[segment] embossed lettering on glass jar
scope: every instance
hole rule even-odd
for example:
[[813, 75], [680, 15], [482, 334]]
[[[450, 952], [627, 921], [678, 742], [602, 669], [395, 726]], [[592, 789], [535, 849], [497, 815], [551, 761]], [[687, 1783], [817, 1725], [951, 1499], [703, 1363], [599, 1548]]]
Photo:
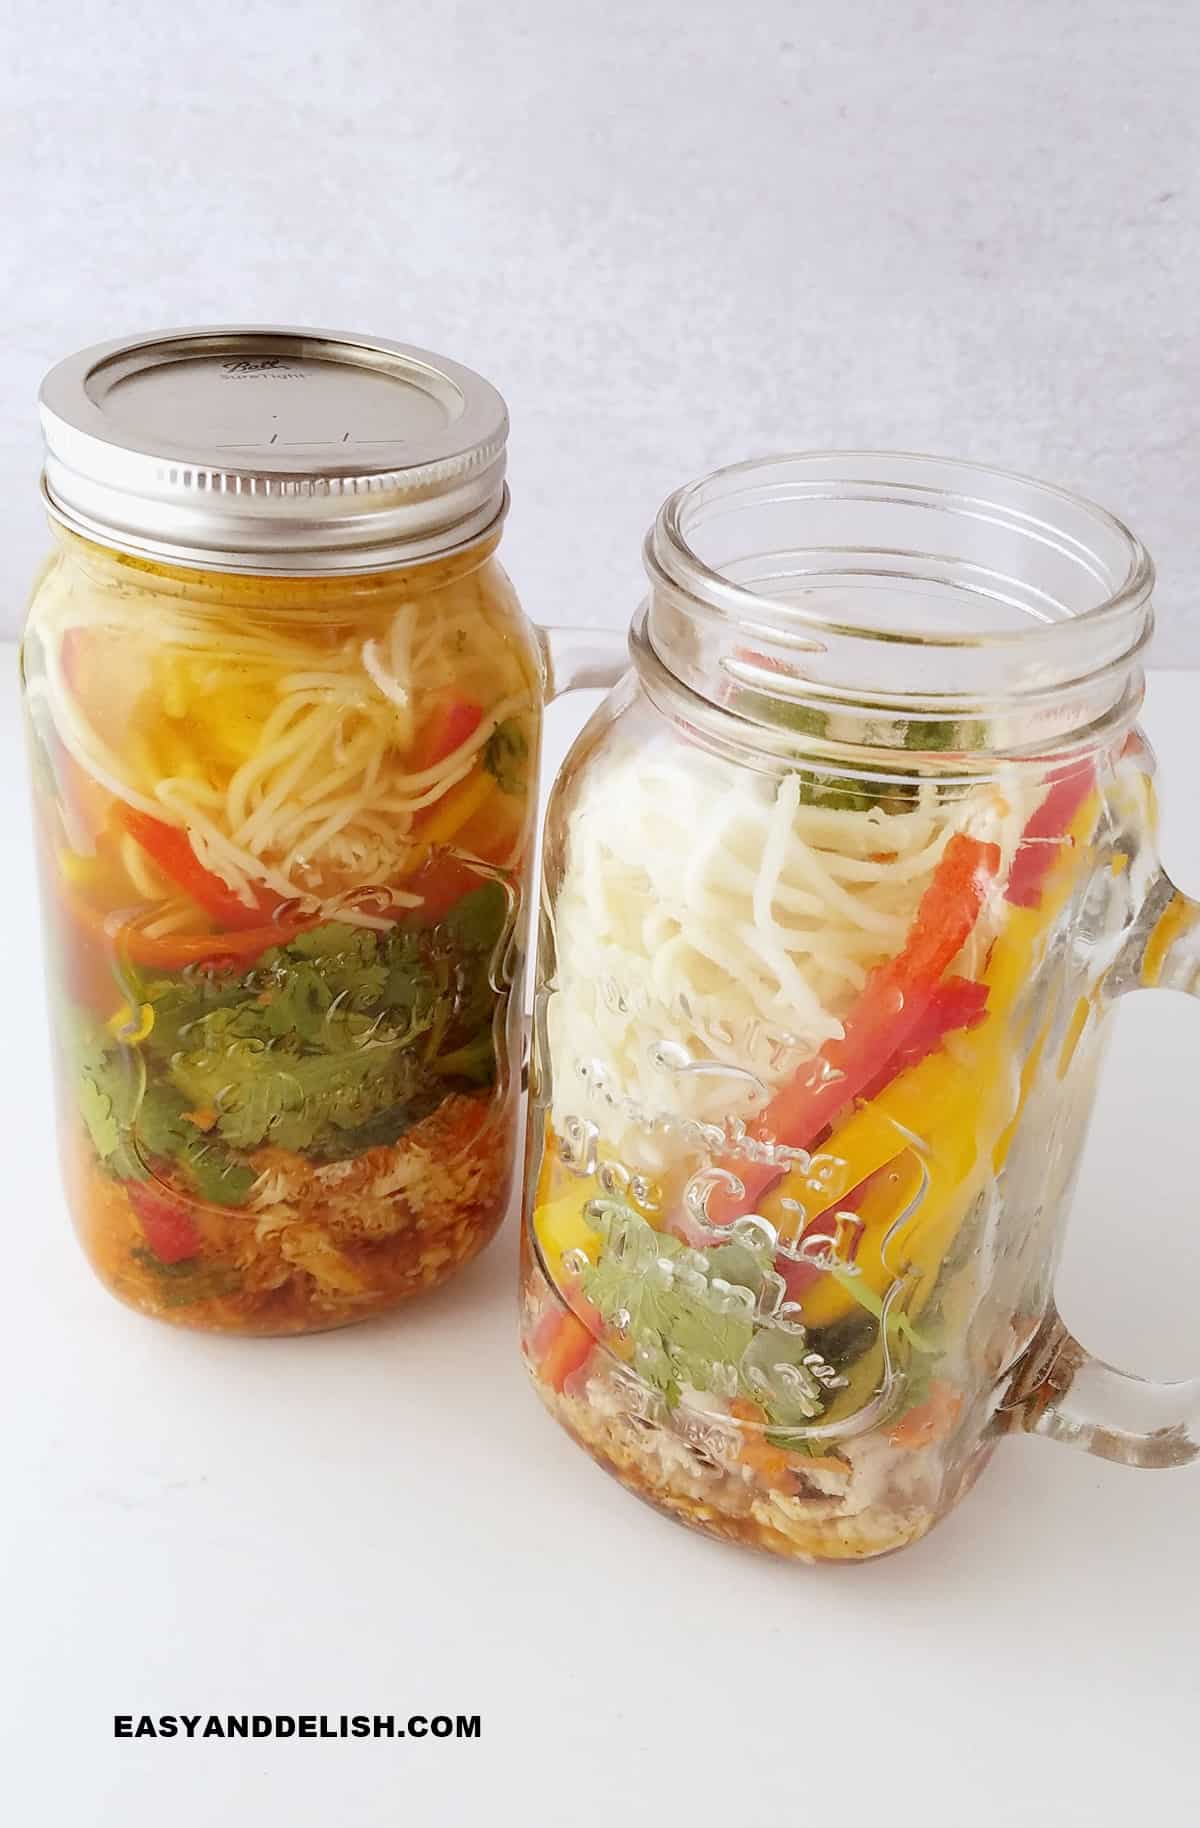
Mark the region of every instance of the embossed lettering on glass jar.
[[456, 363], [380, 339], [289, 329], [197, 329], [88, 350], [55, 368], [43, 387], [47, 498], [56, 544], [33, 595], [22, 653], [46, 919], [65, 1173], [73, 1216], [92, 1265], [112, 1292], [144, 1312], [187, 1325], [232, 1332], [297, 1333], [360, 1319], [445, 1279], [487, 1243], [504, 1213], [513, 1172], [525, 907], [542, 699], [572, 682], [522, 613], [495, 555], [504, 514], [505, 406], [493, 387]]
[[542, 1400], [593, 1457], [642, 1497], [707, 1532], [804, 1560], [871, 1557], [917, 1540], [969, 1487], [1005, 1428], [1030, 1427], [1137, 1464], [1170, 1464], [1195, 1455], [1195, 1388], [1150, 1386], [1095, 1364], [1064, 1331], [1052, 1307], [1052, 1278], [1114, 998], [1144, 981], [1196, 988], [1196, 912], [1164, 878], [1155, 856], [1151, 758], [1135, 727], [1153, 572], [1142, 547], [1110, 514], [1045, 485], [968, 465], [905, 456], [828, 454], [743, 464], [681, 490], [666, 503], [646, 544], [650, 595], [632, 630], [634, 671], [592, 720], [565, 765], [548, 811], [535, 1021], [524, 1253], [523, 1350]]

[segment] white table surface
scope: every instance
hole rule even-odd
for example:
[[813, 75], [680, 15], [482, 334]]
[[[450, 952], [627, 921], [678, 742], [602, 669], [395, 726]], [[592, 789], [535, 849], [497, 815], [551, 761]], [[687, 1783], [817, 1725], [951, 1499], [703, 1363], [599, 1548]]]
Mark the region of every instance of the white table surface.
[[[0, 1056], [6, 1175], [3, 1577], [0, 1809], [19, 1828], [206, 1828], [280, 1823], [290, 1828], [467, 1828], [485, 1822], [582, 1827], [885, 1824], [894, 1828], [1100, 1828], [1137, 1822], [1184, 1828], [1200, 1819], [1200, 1763], [1195, 1748], [1200, 1471], [1134, 1473], [1031, 1438], [1003, 1444], [978, 1491], [925, 1542], [883, 1563], [826, 1571], [798, 1569], [705, 1541], [659, 1519], [605, 1477], [542, 1415], [514, 1347], [516, 1223], [453, 1285], [387, 1322], [303, 1341], [241, 1342], [178, 1333], [126, 1312], [95, 1284], [70, 1233], [56, 1179], [23, 769], [7, 651], [0, 725], [0, 850], [4, 888], [6, 1046]], [[1147, 994], [1125, 1007], [1085, 1165], [1060, 1292], [1065, 1315], [1094, 1349], [1149, 1374], [1199, 1371], [1199, 1023], [1183, 998]], [[116, 1741], [114, 1713], [481, 1713], [479, 1741]], [[1165, 767], [1165, 858], [1183, 884], [1200, 893], [1200, 811], [1193, 784], [1200, 673], [1154, 676], [1146, 723]], [[547, 764], [557, 760], [580, 705], [553, 707]]]

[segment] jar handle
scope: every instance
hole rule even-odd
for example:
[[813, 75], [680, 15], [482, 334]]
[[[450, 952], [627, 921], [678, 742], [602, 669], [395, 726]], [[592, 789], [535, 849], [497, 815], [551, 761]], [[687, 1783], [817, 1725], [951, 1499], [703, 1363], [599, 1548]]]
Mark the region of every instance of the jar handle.
[[615, 684], [630, 664], [627, 631], [539, 626], [536, 630], [543, 662], [544, 701], [548, 702], [570, 691], [589, 688], [606, 688]]
[[[1065, 1327], [1053, 1303], [1038, 1333], [1017, 1367], [1000, 1413], [1011, 1427], [1073, 1445], [1099, 1457], [1137, 1467], [1162, 1467], [1186, 1464], [1200, 1456], [1200, 1379], [1161, 1383], [1125, 1373], [1090, 1355]], [[1200, 904], [1183, 894], [1160, 870], [1128, 942], [1105, 977], [1101, 992], [1107, 1001], [1141, 988], [1169, 988], [1200, 997]]]

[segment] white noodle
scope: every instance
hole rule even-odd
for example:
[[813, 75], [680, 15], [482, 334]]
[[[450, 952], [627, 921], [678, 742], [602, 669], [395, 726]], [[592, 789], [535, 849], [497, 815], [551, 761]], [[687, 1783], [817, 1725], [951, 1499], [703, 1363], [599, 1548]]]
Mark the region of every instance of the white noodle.
[[[762, 1090], [781, 1084], [825, 1042], [842, 1034], [842, 1020], [873, 968], [902, 946], [918, 904], [954, 831], [971, 830], [999, 845], [1007, 867], [1030, 808], [1030, 790], [1012, 781], [939, 797], [935, 784], [923, 780], [905, 811], [837, 809], [801, 804], [799, 776], [773, 779], [734, 768], [700, 751], [663, 749], [594, 760], [577, 793], [556, 917], [557, 973], [545, 1014], [555, 1068], [553, 1119], [559, 1129], [570, 1116], [591, 1119], [626, 1161], [658, 1162], [665, 1146], [651, 1128], [656, 1116], [721, 1123], [759, 1109]], [[682, 1048], [684, 1060], [741, 1069], [727, 1076], [671, 1070], [662, 1065], [663, 1042]], [[995, 931], [996, 911], [985, 908], [965, 956], [977, 968]], [[576, 1076], [573, 1062], [596, 1062], [601, 1075]]]
[[[184, 830], [200, 864], [220, 878], [247, 907], [256, 906], [255, 884], [264, 883], [285, 898], [355, 880], [364, 884], [394, 879], [414, 859], [411, 819], [470, 774], [499, 723], [532, 709], [520, 652], [467, 592], [452, 608], [403, 601], [365, 642], [351, 627], [330, 626], [324, 614], [280, 616], [248, 610], [239, 626], [163, 586], [152, 624], [145, 614], [146, 586], [115, 584], [98, 572], [79, 583], [74, 567], [57, 567], [39, 591], [38, 618], [45, 672], [30, 682], [31, 704], [43, 706], [71, 757], [116, 799]], [[143, 740], [120, 755], [108, 746], [63, 676], [62, 644], [72, 629], [102, 634], [127, 662], [121, 674], [131, 717], [157, 682], [160, 708], [184, 730], [196, 693], [219, 699], [250, 692], [275, 695], [248, 754], [223, 779], [211, 763], [205, 777], [192, 779], [186, 758], [165, 779], [158, 776], [159, 758]], [[473, 684], [493, 708], [455, 751], [425, 769], [406, 769], [402, 760], [412, 741], [418, 693], [452, 684], [465, 695]], [[123, 852], [133, 886], [148, 900], [164, 892], [148, 859], [130, 842]], [[355, 911], [357, 924], [389, 924], [385, 918]], [[103, 712], [110, 732], [118, 727], [111, 699]], [[420, 906], [420, 896], [396, 896], [396, 906]], [[234, 720], [236, 741], [248, 726]], [[210, 713], [198, 710], [201, 731]]]

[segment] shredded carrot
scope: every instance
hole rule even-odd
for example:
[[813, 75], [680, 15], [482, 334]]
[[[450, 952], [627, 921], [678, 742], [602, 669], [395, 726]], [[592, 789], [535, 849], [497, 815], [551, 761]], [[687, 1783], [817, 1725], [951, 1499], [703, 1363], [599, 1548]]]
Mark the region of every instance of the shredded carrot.
[[913, 1449], [923, 1447], [943, 1438], [951, 1431], [961, 1410], [963, 1401], [962, 1395], [946, 1382], [934, 1379], [930, 1387], [930, 1394], [926, 1402], [915, 1407], [902, 1417], [889, 1436], [891, 1444], [900, 1448]]
[[740, 1454], [741, 1461], [761, 1476], [768, 1485], [780, 1485], [792, 1470], [792, 1464], [786, 1452], [768, 1443], [762, 1431], [767, 1419], [765, 1412], [758, 1404], [744, 1398], [734, 1398], [729, 1405], [731, 1414], [746, 1425], [740, 1432], [741, 1441]]

